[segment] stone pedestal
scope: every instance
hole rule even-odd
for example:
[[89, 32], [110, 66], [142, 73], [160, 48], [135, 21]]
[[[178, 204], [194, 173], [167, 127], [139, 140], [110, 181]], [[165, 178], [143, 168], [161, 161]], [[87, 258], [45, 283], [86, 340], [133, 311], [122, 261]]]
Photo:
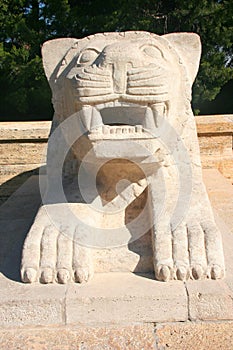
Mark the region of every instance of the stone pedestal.
[[187, 282], [173, 281], [165, 283], [156, 281], [149, 275], [138, 275], [131, 273], [97, 273], [93, 280], [86, 284], [50, 285], [26, 285], [20, 282], [19, 268], [22, 245], [28, 229], [40, 203], [40, 196], [38, 188], [38, 176], [33, 176], [0, 207], [0, 247], [1, 251], [0, 267], [1, 271], [0, 280], [0, 348], [5, 349], [75, 349], [167, 349], [232, 349], [233, 345], [233, 258], [232, 254], [233, 238], [232, 225], [233, 209], [232, 205], [233, 191], [231, 183], [215, 170], [204, 170], [205, 183], [215, 212], [216, 221], [223, 235], [224, 251], [226, 263], [226, 278], [221, 281], [191, 281]]

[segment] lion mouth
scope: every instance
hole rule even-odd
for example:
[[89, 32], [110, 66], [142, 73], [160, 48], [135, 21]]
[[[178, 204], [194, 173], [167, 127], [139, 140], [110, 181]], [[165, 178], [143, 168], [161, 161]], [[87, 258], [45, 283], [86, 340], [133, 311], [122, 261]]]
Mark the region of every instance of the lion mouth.
[[156, 132], [167, 113], [167, 106], [166, 102], [163, 102], [151, 104], [145, 104], [141, 105], [137, 104], [118, 101], [109, 102], [93, 105], [85, 105], [79, 113], [82, 124], [88, 135], [91, 140], [106, 139], [152, 138], [156, 137]]

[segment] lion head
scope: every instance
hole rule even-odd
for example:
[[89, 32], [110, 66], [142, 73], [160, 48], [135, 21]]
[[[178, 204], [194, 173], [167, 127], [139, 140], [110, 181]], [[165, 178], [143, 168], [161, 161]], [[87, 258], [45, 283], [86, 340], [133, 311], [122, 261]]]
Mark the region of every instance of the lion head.
[[[191, 111], [190, 105], [192, 84], [197, 72], [200, 56], [200, 41], [198, 35], [191, 33], [176, 33], [160, 36], [145, 32], [127, 32], [123, 33], [107, 33], [97, 34], [80, 40], [67, 38], [54, 40], [46, 42], [43, 47], [43, 59], [45, 71], [53, 93], [53, 102], [55, 111], [54, 125], [58, 124], [72, 115], [77, 115], [77, 127], [86, 138], [81, 143], [75, 142], [72, 147], [72, 152], [79, 158], [92, 147], [96, 158], [132, 158], [132, 148], [127, 140], [135, 140], [135, 144], [141, 145], [145, 150], [144, 157], [148, 156], [147, 151], [152, 154], [158, 149], [157, 136], [162, 124], [165, 119], [178, 130], [184, 123]], [[107, 142], [100, 145], [99, 140]], [[141, 157], [143, 152], [138, 151]], [[125, 140], [124, 144], [118, 142]]]

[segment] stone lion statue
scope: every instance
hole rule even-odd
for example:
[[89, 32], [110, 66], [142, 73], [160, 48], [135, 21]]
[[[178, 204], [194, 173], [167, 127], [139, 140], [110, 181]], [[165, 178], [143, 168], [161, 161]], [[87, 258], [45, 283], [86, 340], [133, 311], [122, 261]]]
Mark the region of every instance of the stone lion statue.
[[45, 43], [42, 50], [44, 69], [52, 91], [52, 99], [55, 111], [47, 154], [47, 189], [42, 198], [42, 204], [25, 241], [22, 254], [21, 275], [24, 282], [60, 283], [89, 281], [95, 271], [117, 271], [154, 272], [156, 279], [160, 281], [210, 278], [217, 279], [224, 277], [224, 262], [221, 235], [216, 225], [203, 181], [196, 127], [190, 103], [192, 85], [198, 70], [201, 51], [200, 39], [195, 33], [172, 33], [160, 36], [146, 32], [99, 33], [82, 39], [67, 38], [51, 40]]

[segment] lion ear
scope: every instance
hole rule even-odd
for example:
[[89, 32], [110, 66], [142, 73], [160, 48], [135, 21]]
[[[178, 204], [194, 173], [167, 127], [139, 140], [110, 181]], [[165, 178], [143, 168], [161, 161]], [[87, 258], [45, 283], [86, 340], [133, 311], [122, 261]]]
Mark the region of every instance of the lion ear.
[[171, 33], [161, 36], [170, 42], [170, 43], [175, 49], [185, 65], [187, 70], [190, 83], [192, 84], [194, 81], [198, 71], [201, 53], [201, 43], [199, 35], [192, 33]]
[[47, 78], [50, 83], [53, 83], [53, 80], [57, 77], [58, 71], [60, 74], [61, 70], [61, 66], [66, 66], [66, 62], [63, 62], [64, 57], [66, 54], [70, 49], [77, 41], [77, 39], [71, 38], [62, 38], [60, 39], [56, 39], [45, 42], [42, 47], [42, 54], [43, 64], [45, 72]]

